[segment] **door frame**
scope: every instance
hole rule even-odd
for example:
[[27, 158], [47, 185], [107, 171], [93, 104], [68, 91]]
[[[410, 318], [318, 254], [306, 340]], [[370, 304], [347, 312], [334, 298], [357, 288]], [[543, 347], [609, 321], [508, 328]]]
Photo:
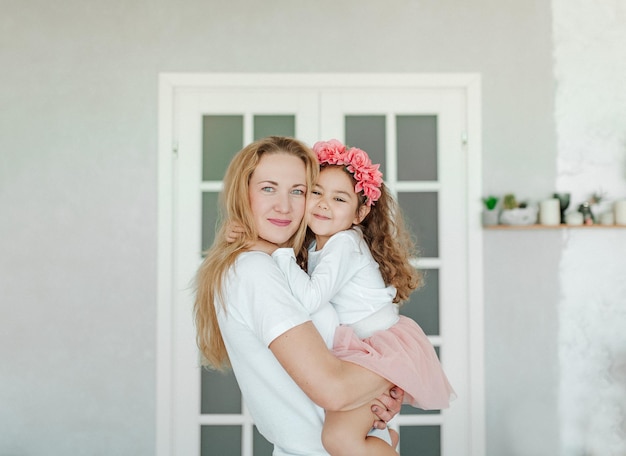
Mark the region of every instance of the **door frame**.
[[172, 416], [173, 332], [172, 303], [174, 299], [174, 231], [176, 166], [177, 136], [173, 120], [175, 95], [177, 90], [208, 87], [243, 88], [249, 87], [278, 88], [395, 88], [454, 88], [464, 91], [467, 102], [467, 135], [463, 138], [466, 158], [467, 199], [467, 240], [468, 346], [470, 407], [469, 431], [471, 456], [482, 456], [485, 452], [484, 336], [482, 227], [480, 222], [482, 186], [481, 89], [481, 76], [475, 73], [440, 74], [394, 73], [164, 73], [159, 76], [158, 151], [158, 189], [157, 304], [156, 366], [156, 456], [173, 456]]

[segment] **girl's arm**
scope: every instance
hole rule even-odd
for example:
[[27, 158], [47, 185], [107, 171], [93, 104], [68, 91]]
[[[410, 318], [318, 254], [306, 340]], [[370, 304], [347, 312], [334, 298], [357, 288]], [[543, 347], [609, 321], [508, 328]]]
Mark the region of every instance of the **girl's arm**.
[[289, 249], [277, 249], [272, 256], [278, 266], [287, 278], [291, 291], [309, 313], [313, 313], [323, 304], [329, 301], [346, 283], [350, 281], [357, 271], [356, 266], [359, 262], [360, 254], [352, 240], [345, 234], [341, 233], [329, 241], [320, 255], [319, 262], [310, 276], [297, 265], [293, 251]]
[[274, 355], [287, 372], [312, 401], [327, 410], [337, 411], [353, 409], [369, 402], [391, 389], [394, 385], [371, 371], [352, 363], [339, 360], [329, 351], [312, 322], [308, 321], [287, 331], [272, 341], [269, 346]]

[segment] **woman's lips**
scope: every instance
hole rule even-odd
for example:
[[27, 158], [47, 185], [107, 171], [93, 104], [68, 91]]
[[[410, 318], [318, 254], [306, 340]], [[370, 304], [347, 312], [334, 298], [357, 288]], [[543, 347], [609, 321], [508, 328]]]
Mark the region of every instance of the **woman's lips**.
[[269, 222], [277, 226], [281, 227], [285, 227], [291, 224], [291, 220], [277, 219], [268, 219]]

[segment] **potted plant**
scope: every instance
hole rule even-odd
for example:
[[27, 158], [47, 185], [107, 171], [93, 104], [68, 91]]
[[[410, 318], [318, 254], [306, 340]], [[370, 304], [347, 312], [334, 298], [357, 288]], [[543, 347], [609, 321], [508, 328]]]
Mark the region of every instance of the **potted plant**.
[[503, 199], [503, 209], [500, 215], [500, 223], [507, 225], [531, 225], [537, 223], [537, 211], [535, 207], [530, 206], [525, 202], [518, 202], [514, 194], [506, 194]]
[[583, 215], [583, 223], [586, 225], [592, 225], [597, 223], [598, 215], [603, 215], [602, 212], [604, 208], [602, 207], [605, 200], [606, 193], [601, 191], [597, 192], [594, 192], [589, 200], [585, 201], [578, 206], [578, 212]]
[[500, 198], [490, 195], [481, 199], [484, 205], [484, 209], [482, 213], [482, 222], [484, 226], [498, 225], [499, 221], [499, 211], [495, 209]]

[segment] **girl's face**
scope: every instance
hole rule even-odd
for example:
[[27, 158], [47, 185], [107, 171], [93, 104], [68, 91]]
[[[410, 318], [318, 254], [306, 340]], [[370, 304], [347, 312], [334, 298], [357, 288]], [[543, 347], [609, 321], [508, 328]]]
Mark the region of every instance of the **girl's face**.
[[316, 249], [321, 249], [329, 238], [338, 232], [351, 228], [353, 224], [359, 224], [369, 212], [370, 208], [363, 205], [359, 207], [359, 199], [354, 189], [354, 184], [351, 178], [342, 168], [332, 166], [321, 169], [317, 184], [314, 187], [307, 204], [307, 224], [316, 236]]
[[250, 179], [249, 188], [249, 197], [253, 218], [260, 237], [280, 246], [286, 243], [297, 231], [303, 219], [306, 203], [306, 171], [304, 162], [300, 158], [284, 153], [263, 154]]

